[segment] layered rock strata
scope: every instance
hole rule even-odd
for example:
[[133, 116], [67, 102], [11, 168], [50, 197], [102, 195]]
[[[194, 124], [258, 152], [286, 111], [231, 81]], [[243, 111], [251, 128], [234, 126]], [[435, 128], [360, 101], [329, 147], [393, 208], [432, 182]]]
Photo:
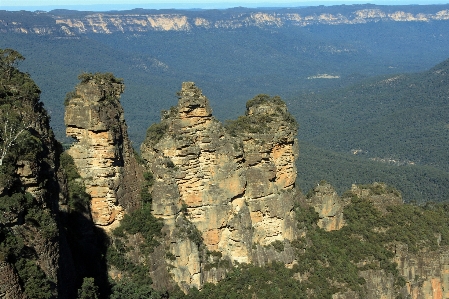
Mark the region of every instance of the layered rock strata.
[[124, 113], [119, 101], [121, 93], [125, 90], [122, 81], [111, 76], [98, 74], [92, 75], [87, 74], [69, 97], [66, 104], [65, 119], [67, 136], [73, 137], [76, 141], [67, 152], [72, 156], [86, 187], [86, 191], [91, 197], [91, 211], [93, 220], [96, 225], [110, 228], [111, 224], [122, 218], [125, 210], [132, 210], [140, 204], [139, 193], [142, 180], [142, 170], [137, 163], [134, 154], [127, 132], [127, 128], [124, 118]]
[[185, 289], [194, 286], [200, 288], [205, 281], [215, 281], [224, 275], [216, 268], [205, 270], [205, 265], [213, 262], [213, 257], [202, 257], [202, 243], [209, 252], [218, 252], [222, 260], [248, 263], [253, 262], [261, 264], [276, 259], [291, 263], [293, 254], [287, 251], [277, 255], [267, 249], [274, 241], [292, 240], [295, 236], [295, 226], [293, 222], [293, 201], [296, 172], [294, 162], [299, 152], [295, 137], [297, 129], [284, 120], [287, 113], [285, 104], [267, 99], [248, 108], [246, 118], [266, 117], [262, 131], [241, 132], [232, 136], [221, 123], [214, 119], [208, 100], [192, 82], [184, 82], [180, 91], [178, 105], [162, 113], [162, 122], [149, 128], [146, 139], [141, 148], [142, 155], [153, 173], [155, 181], [152, 191], [154, 216], [163, 218], [170, 232], [170, 250], [176, 258], [172, 263], [174, 279]]

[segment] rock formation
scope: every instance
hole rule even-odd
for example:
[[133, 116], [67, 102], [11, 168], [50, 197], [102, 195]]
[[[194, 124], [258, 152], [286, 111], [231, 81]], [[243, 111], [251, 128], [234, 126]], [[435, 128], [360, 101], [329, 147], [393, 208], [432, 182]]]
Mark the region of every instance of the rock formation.
[[75, 91], [69, 95], [66, 103], [65, 122], [67, 127], [66, 132], [68, 136], [73, 137], [76, 141], [70, 148], [68, 152], [73, 158], [86, 187], [86, 190], [92, 199], [91, 206], [91, 212], [95, 224], [109, 228], [117, 220], [122, 219], [125, 210], [134, 210], [140, 203], [139, 191], [143, 180], [141, 167], [137, 164], [131, 144], [127, 134], [127, 127], [125, 123], [123, 110], [119, 102], [120, 95], [124, 90], [124, 86], [121, 80], [115, 78], [110, 74], [85, 74]]
[[[295, 238], [295, 226], [293, 220], [293, 200], [296, 171], [294, 162], [298, 154], [295, 124], [291, 124], [285, 104], [277, 98], [260, 97], [248, 106], [247, 115], [242, 117], [233, 124], [233, 129], [228, 130], [214, 118], [208, 100], [192, 82], [184, 82], [180, 91], [178, 105], [162, 113], [162, 122], [149, 128], [146, 139], [141, 148], [142, 155], [156, 179], [152, 191], [154, 216], [163, 218], [170, 232], [170, 249], [176, 258], [172, 272], [176, 281], [187, 288], [193, 286], [201, 288], [203, 282], [214, 279], [202, 269], [205, 262], [198, 244], [203, 243], [209, 252], [219, 252], [222, 260], [261, 264], [274, 259], [274, 254], [266, 254], [267, 246], [276, 241], [291, 240]], [[283, 257], [275, 257], [288, 263], [293, 261], [284, 251]], [[237, 133], [234, 129], [240, 126], [239, 122], [249, 127]], [[194, 231], [198, 232], [199, 239], [191, 238]]]
[[319, 214], [318, 226], [328, 231], [334, 230], [338, 230], [342, 228], [344, 224], [343, 209], [344, 205], [344, 201], [339, 197], [337, 193], [330, 184], [323, 182], [316, 186], [313, 190], [312, 196], [307, 200], [308, 204], [314, 207], [315, 211]]
[[[387, 246], [394, 254], [393, 261], [397, 264], [398, 273], [404, 280], [405, 286], [401, 287], [397, 285], [394, 276], [382, 269], [378, 270], [372, 269], [359, 271], [359, 276], [364, 278], [366, 282], [363, 287], [362, 295], [351, 291], [333, 294], [334, 299], [364, 298], [373, 299], [382, 298], [389, 299], [402, 298], [425, 299], [430, 298], [441, 299], [449, 297], [449, 255], [447, 246], [439, 246], [441, 235], [435, 234], [438, 246], [436, 250], [423, 246], [416, 251], [410, 250], [406, 244], [397, 241]], [[320, 217], [318, 225], [325, 230], [341, 229], [344, 225], [342, 216], [344, 206], [348, 204], [347, 198], [340, 198], [328, 183], [323, 182], [313, 189], [312, 196], [308, 198], [306, 202], [313, 207]], [[388, 213], [388, 208], [403, 204], [402, 198], [398, 192], [382, 183], [374, 183], [370, 185], [352, 185], [351, 190], [347, 192], [345, 196], [355, 196], [360, 199], [366, 199], [379, 211], [384, 215]]]

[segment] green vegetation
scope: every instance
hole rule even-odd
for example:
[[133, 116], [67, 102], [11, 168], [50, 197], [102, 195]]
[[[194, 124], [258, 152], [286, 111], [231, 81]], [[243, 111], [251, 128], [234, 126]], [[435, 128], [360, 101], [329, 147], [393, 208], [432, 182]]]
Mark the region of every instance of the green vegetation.
[[[143, 215], [143, 213], [135, 214], [131, 216], [138, 218], [136, 221], [131, 220], [128, 218], [122, 222], [121, 226], [113, 231], [113, 235], [107, 248], [106, 259], [109, 266], [112, 266], [124, 273], [121, 279], [113, 282], [111, 292], [110, 298], [145, 298], [143, 296], [152, 294], [159, 294], [151, 288], [152, 281], [149, 275], [150, 271], [149, 267], [146, 263], [141, 261], [137, 262], [132, 260], [127, 254], [138, 245], [143, 256], [150, 254], [159, 243], [153, 237], [161, 235], [160, 230], [162, 226], [161, 222], [154, 219], [145, 221], [144, 217], [155, 218], [151, 214]], [[128, 236], [133, 233], [140, 233], [144, 239], [143, 243], [139, 244], [131, 244]], [[150, 298], [160, 298], [156, 295], [158, 297], [147, 297]]]
[[322, 149], [305, 142], [299, 142], [300, 151], [300, 155], [297, 161], [297, 185], [303, 190], [309, 190], [314, 187], [316, 183], [323, 179], [330, 183], [340, 195], [353, 184], [370, 184], [374, 182], [384, 182], [389, 186], [394, 186], [402, 194], [404, 201], [409, 202], [424, 203], [427, 201], [444, 201], [449, 199], [449, 173], [431, 166], [415, 165], [401, 165], [403, 166], [389, 165], [374, 161], [370, 161], [363, 157], [356, 155], [334, 152]]
[[158, 143], [162, 138], [167, 131], [168, 127], [168, 125], [164, 123], [153, 123], [147, 130], [146, 137], [144, 142], [150, 145], [154, 145]]
[[35, 261], [22, 258], [15, 263], [15, 266], [18, 271], [19, 275], [21, 279], [24, 283], [23, 288], [24, 286], [25, 294], [30, 298], [43, 299], [47, 299], [54, 298], [54, 295], [52, 291], [55, 287], [54, 283], [50, 281], [40, 267], [36, 263]]
[[[441, 33], [438, 41], [427, 38], [429, 30], [444, 33], [447, 27], [435, 24], [402, 25], [380, 24], [382, 30], [373, 25], [302, 28], [294, 31], [262, 32], [258, 29], [216, 32], [170, 33], [155, 32], [144, 34], [144, 42], [136, 36], [111, 35], [67, 40], [5, 34], [0, 45], [15, 44], [37, 56], [25, 66], [42, 81], [48, 106], [52, 108], [62, 133], [62, 108], [51, 101], [62, 98], [71, 76], [86, 67], [100, 69], [106, 65], [116, 69], [122, 77], [136, 79], [132, 86], [138, 90], [124, 98], [135, 140], [141, 139], [147, 119], [148, 101], [153, 104], [150, 119], [155, 120], [160, 109], [186, 73], [205, 81], [202, 87], [206, 94], [217, 101], [217, 114], [223, 118], [235, 116], [240, 100], [264, 86], [264, 92], [297, 92], [300, 81], [304, 90], [347, 84], [367, 75], [391, 72], [404, 71], [406, 63], [416, 59], [416, 55], [404, 55], [404, 48], [417, 53], [423, 49], [439, 49], [439, 59], [446, 55], [447, 37]], [[419, 202], [448, 200], [447, 129], [447, 66], [446, 62], [425, 73], [371, 81], [336, 92], [307, 95], [290, 104], [302, 127], [301, 138], [328, 149], [346, 152], [357, 147], [367, 151], [361, 158], [319, 150], [307, 145], [302, 147], [299, 178], [301, 186], [308, 186], [323, 178], [334, 184], [340, 192], [351, 184], [383, 181], [398, 187], [406, 200]], [[345, 210], [346, 226], [339, 231], [326, 232], [316, 227], [317, 215], [312, 208], [296, 207], [298, 225], [307, 231], [306, 237], [294, 241], [300, 263], [292, 270], [275, 263], [262, 267], [241, 265], [229, 271], [227, 278], [217, 285], [206, 285], [202, 292], [192, 291], [186, 298], [252, 298], [329, 298], [333, 292], [349, 289], [360, 292], [365, 282], [357, 273], [365, 269], [382, 269], [395, 276], [397, 287], [404, 283], [391, 259], [390, 245], [399, 242], [406, 244], [412, 253], [424, 247], [435, 249], [449, 242], [448, 207], [444, 204], [389, 206], [386, 213], [378, 212], [368, 200], [353, 197]], [[0, 136], [3, 151], [0, 162], [0, 260], [11, 262], [17, 271], [26, 293], [31, 298], [52, 298], [55, 286], [38, 265], [36, 253], [27, 246], [27, 241], [8, 227], [19, 222], [37, 232], [36, 236], [48, 239], [57, 238], [58, 232], [54, 216], [23, 189], [16, 176], [15, 161], [43, 158], [45, 150], [38, 133], [30, 129], [31, 122], [40, 118], [49, 120], [45, 114], [35, 117], [42, 107], [38, 100], [40, 90], [27, 75], [17, 70], [17, 65], [24, 57], [13, 49], [0, 50], [0, 121], [13, 134]], [[169, 296], [151, 290], [148, 266], [131, 261], [127, 255], [131, 250], [128, 234], [141, 234], [143, 239], [139, 249], [149, 254], [159, 242], [161, 223], [152, 217], [150, 209], [152, 176], [148, 172], [142, 191], [142, 208], [123, 220], [123, 225], [115, 231], [106, 256], [111, 264], [127, 273], [124, 278], [113, 285], [111, 298], [156, 298]], [[60, 162], [68, 177], [69, 213], [80, 216], [87, 208], [89, 199], [70, 159], [63, 155]], [[248, 115], [226, 124], [230, 134], [267, 132], [274, 116], [264, 115], [253, 119]], [[325, 71], [342, 74], [342, 78], [331, 83], [306, 82], [305, 77], [310, 73], [321, 71], [323, 59], [330, 61]], [[415, 48], [410, 41], [395, 50], [397, 43], [378, 43], [386, 37], [394, 39], [396, 35], [387, 32], [407, 33], [410, 28], [420, 31]], [[90, 80], [122, 84], [122, 80], [109, 74], [85, 73], [78, 78], [84, 83]], [[98, 293], [93, 279], [85, 278], [78, 296], [95, 298]], [[182, 227], [182, 234], [200, 246], [202, 242], [201, 235], [193, 224]], [[419, 165], [390, 165], [367, 161], [368, 157], [392, 158], [401, 162], [414, 161]], [[167, 128], [159, 124], [147, 132], [148, 140], [160, 140]], [[280, 98], [261, 95], [246, 103], [248, 108], [271, 101], [276, 103]], [[407, 70], [415, 70], [431, 63], [434, 55], [427, 55]], [[155, 57], [170, 67], [170, 74], [149, 64]], [[273, 247], [279, 252], [284, 250], [283, 242], [273, 242]], [[371, 187], [373, 194], [396, 191]], [[284, 121], [297, 127], [291, 115], [284, 115]], [[343, 36], [355, 37], [357, 41], [339, 40]], [[299, 272], [304, 281], [300, 282], [292, 277]], [[383, 44], [380, 51], [372, 51], [375, 45]], [[191, 52], [179, 55], [185, 47]], [[350, 75], [361, 70], [364, 75]], [[66, 98], [77, 96], [72, 91]], [[274, 44], [287, 50], [280, 51]], [[349, 51], [332, 51], [341, 48]], [[200, 41], [211, 41], [206, 45]]]
[[273, 242], [270, 245], [274, 247], [276, 251], [280, 252], [284, 251], [284, 242], [277, 240]]
[[79, 174], [74, 163], [73, 159], [67, 152], [63, 152], [60, 156], [60, 163], [62, 168], [65, 172], [67, 176], [68, 190], [68, 206], [72, 211], [83, 212], [87, 211], [90, 203], [90, 195], [85, 192], [85, 187]]
[[[155, 250], [153, 249], [160, 244], [157, 239], [163, 237], [161, 230], [164, 223], [160, 220], [155, 218], [151, 213], [151, 207], [150, 203], [143, 203], [142, 207], [130, 214], [126, 214], [121, 222], [120, 226], [112, 231], [112, 235], [107, 246], [106, 258], [109, 265], [114, 267], [123, 272], [124, 276], [119, 281], [114, 281], [109, 298], [160, 298], [160, 294], [151, 288], [152, 281], [149, 275], [150, 270], [148, 265], [140, 260], [139, 262], [133, 261], [127, 254], [137, 246], [144, 259]], [[143, 240], [137, 244], [132, 243], [129, 237], [135, 234], [139, 234]]]
[[285, 107], [285, 104], [279, 96], [270, 97], [269, 95], [263, 94], [259, 94], [252, 99], [248, 101], [247, 100], [246, 107], [247, 110], [251, 108], [251, 107], [255, 107], [264, 104], [272, 104], [277, 106], [281, 106]]
[[87, 83], [91, 81], [92, 81], [96, 84], [100, 84], [101, 85], [114, 83], [123, 84], [123, 79], [121, 78], [116, 78], [112, 73], [108, 72], [104, 73], [83, 73], [78, 76], [78, 78], [81, 82], [82, 83]]
[[98, 288], [95, 284], [94, 278], [84, 278], [83, 283], [81, 287], [78, 291], [78, 295], [77, 299], [98, 299], [99, 297]]
[[126, 234], [135, 234], [140, 233], [146, 242], [140, 245], [141, 249], [148, 253], [152, 252], [155, 246], [159, 245], [159, 242], [157, 241], [157, 237], [162, 237], [161, 230], [163, 225], [162, 221], [154, 217], [151, 212], [151, 206], [148, 204], [144, 204], [141, 209], [137, 210], [130, 215], [126, 214], [121, 222], [120, 226], [113, 231], [113, 235], [117, 237], [126, 238]]
[[152, 186], [154, 182], [154, 179], [152, 173], [149, 171], [148, 171], [144, 173], [144, 178], [145, 180], [141, 189], [141, 193], [140, 194], [142, 202], [142, 204], [151, 204], [152, 200], [152, 198], [151, 194], [149, 190]]
[[124, 298], [135, 299], [151, 299], [168, 298], [162, 293], [158, 292], [152, 288], [150, 284], [142, 284], [141, 281], [135, 281], [135, 279], [123, 278], [113, 285], [111, 294], [109, 298], [112, 299], [120, 299]]
[[308, 298], [306, 291], [303, 285], [293, 278], [294, 271], [285, 267], [282, 263], [272, 263], [265, 267], [257, 267], [252, 265], [242, 264], [236, 266], [229, 271], [225, 279], [216, 284], [205, 284], [201, 291], [194, 289], [183, 298], [193, 298], [197, 299], [208, 298], [258, 298], [262, 299], [277, 298]]
[[[263, 134], [271, 132], [273, 129], [277, 129], [283, 123], [285, 123], [296, 132], [298, 128], [298, 124], [292, 115], [288, 112], [285, 104], [279, 96], [270, 97], [270, 96], [264, 94], [260, 94], [248, 101], [246, 105], [247, 109], [246, 115], [240, 116], [235, 120], [227, 120], [225, 124], [226, 130], [233, 136], [237, 136], [242, 133]], [[263, 108], [258, 111], [251, 114], [249, 112], [251, 108], [257, 108], [265, 104], [268, 108]], [[275, 128], [270, 123], [276, 123]]]
[[[44, 140], [51, 143], [52, 131], [40, 128], [48, 125], [48, 117], [39, 98], [40, 91], [29, 75], [21, 72], [17, 69], [18, 63], [25, 59], [18, 51], [10, 49], [0, 49], [0, 206], [0, 260], [5, 261], [12, 265], [19, 278], [19, 282], [26, 295], [30, 298], [45, 299], [54, 298], [56, 291], [56, 284], [43, 270], [38, 262], [40, 258], [33, 243], [55, 243], [58, 238], [58, 229], [54, 214], [48, 207], [51, 203], [50, 192], [40, 194], [37, 199], [27, 191], [27, 187], [22, 182], [19, 176], [19, 167], [26, 169], [29, 165], [32, 171], [25, 175], [32, 177], [37, 176], [33, 171], [50, 172], [50, 167], [47, 163], [48, 145], [44, 145]], [[44, 190], [48, 189], [54, 181], [49, 177], [38, 181], [39, 186]]]

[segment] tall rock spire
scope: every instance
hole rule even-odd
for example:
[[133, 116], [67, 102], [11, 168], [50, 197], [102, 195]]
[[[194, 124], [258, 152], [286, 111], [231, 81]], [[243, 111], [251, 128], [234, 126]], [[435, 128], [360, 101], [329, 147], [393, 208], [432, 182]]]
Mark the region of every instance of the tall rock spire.
[[76, 88], [74, 92], [70, 93], [66, 102], [65, 120], [67, 136], [73, 137], [76, 141], [70, 148], [68, 152], [73, 158], [86, 187], [86, 191], [91, 197], [91, 212], [95, 224], [107, 227], [121, 219], [125, 210], [134, 210], [140, 203], [139, 193], [142, 180], [142, 168], [137, 164], [131, 144], [127, 134], [127, 128], [124, 118], [124, 113], [119, 100], [124, 88], [123, 82], [109, 74], [84, 74], [80, 76], [81, 82]]

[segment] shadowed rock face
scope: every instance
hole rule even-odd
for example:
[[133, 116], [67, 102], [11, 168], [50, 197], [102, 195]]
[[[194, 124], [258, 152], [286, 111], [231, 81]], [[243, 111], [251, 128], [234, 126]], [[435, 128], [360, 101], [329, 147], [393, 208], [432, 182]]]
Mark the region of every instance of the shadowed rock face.
[[21, 299], [26, 297], [20, 285], [19, 278], [12, 265], [4, 261], [0, 261], [0, 276], [2, 280], [2, 283], [0, 283], [0, 298], [11, 299]]
[[67, 135], [77, 140], [67, 152], [72, 156], [86, 187], [86, 191], [92, 197], [91, 208], [92, 216], [96, 225], [108, 227], [116, 221], [121, 219], [125, 210], [133, 210], [139, 203], [139, 192], [142, 179], [142, 169], [137, 165], [127, 133], [127, 128], [124, 118], [123, 110], [119, 102], [120, 96], [124, 89], [124, 85], [119, 80], [97, 77], [100, 75], [94, 75], [78, 85], [71, 99], [67, 102], [65, 115], [66, 131]]
[[192, 82], [184, 82], [179, 95], [179, 104], [168, 111], [163, 112], [161, 124], [150, 127], [147, 137], [141, 148], [142, 155], [154, 175], [155, 181], [152, 192], [154, 216], [163, 218], [170, 232], [172, 253], [177, 257], [172, 264], [176, 267], [172, 270], [176, 282], [184, 282], [186, 287], [196, 286], [200, 288], [205, 281], [216, 281], [217, 277], [201, 269], [200, 249], [190, 240], [182, 240], [180, 232], [184, 219], [193, 224], [200, 234], [207, 250], [220, 252], [224, 258], [239, 262], [255, 262], [261, 264], [273, 259], [291, 262], [286, 253], [276, 256], [265, 252], [266, 248], [257, 245], [268, 245], [274, 241], [292, 240], [295, 236], [295, 227], [293, 223], [293, 200], [296, 171], [294, 163], [298, 153], [295, 137], [297, 128], [291, 130], [281, 117], [286, 113], [285, 105], [267, 102], [249, 109], [246, 118], [255, 115], [271, 115], [262, 133], [250, 132], [232, 136], [213, 116], [208, 100]]

